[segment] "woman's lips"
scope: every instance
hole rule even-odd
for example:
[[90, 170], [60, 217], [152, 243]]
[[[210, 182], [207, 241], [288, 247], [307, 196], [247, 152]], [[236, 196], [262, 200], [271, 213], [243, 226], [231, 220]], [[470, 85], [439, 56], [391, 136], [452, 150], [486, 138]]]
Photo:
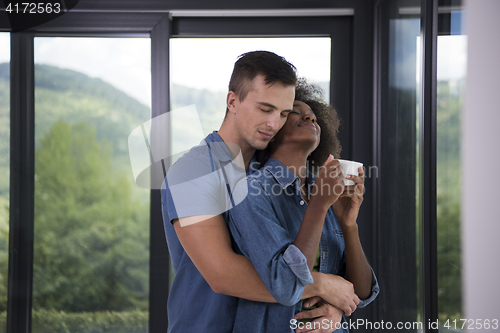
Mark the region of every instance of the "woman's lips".
[[317, 127], [311, 122], [302, 122], [297, 126], [312, 126], [315, 130], [317, 133]]

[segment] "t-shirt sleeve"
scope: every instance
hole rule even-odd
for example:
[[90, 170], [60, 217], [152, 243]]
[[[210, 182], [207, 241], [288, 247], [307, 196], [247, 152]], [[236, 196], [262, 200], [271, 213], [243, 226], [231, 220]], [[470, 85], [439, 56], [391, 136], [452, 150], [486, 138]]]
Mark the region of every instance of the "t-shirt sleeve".
[[212, 171], [212, 167], [209, 159], [202, 155], [195, 157], [182, 157], [169, 169], [161, 190], [164, 215], [164, 220], [170, 222], [174, 219], [201, 215], [217, 215], [223, 213], [226, 209], [228, 195], [224, 192], [224, 187], [218, 170]]

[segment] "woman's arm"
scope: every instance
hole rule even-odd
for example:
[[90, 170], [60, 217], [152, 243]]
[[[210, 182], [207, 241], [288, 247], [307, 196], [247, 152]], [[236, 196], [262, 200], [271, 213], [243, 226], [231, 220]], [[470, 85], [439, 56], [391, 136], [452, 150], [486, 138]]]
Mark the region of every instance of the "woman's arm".
[[372, 272], [361, 245], [358, 232], [358, 226], [357, 225], [347, 226], [342, 228], [346, 247], [346, 279], [352, 282], [355, 291], [361, 300], [369, 297], [372, 291]]
[[338, 161], [334, 159], [331, 154], [321, 168], [315, 183], [311, 190], [311, 199], [308, 204], [307, 208], [302, 220], [301, 226], [293, 244], [302, 252], [307, 259], [309, 270], [312, 270], [316, 257], [327, 211], [338, 199], [343, 192], [344, 188], [342, 169]]
[[364, 172], [361, 166], [359, 169], [359, 176], [347, 175], [345, 177], [352, 180], [357, 184], [352, 186], [346, 186], [345, 192], [333, 206], [335, 212], [338, 218], [344, 236], [346, 257], [346, 279], [352, 282], [357, 295], [362, 299], [366, 299], [370, 296], [372, 288], [372, 272], [362, 248], [359, 237], [358, 226], [356, 221], [363, 198], [364, 180]]

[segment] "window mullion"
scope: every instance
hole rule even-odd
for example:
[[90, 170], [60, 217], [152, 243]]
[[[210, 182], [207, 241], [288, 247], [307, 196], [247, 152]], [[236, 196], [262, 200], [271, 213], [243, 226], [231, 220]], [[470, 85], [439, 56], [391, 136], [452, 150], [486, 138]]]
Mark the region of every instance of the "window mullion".
[[423, 172], [420, 191], [422, 196], [421, 217], [422, 234], [421, 243], [423, 249], [422, 253], [423, 273], [423, 307], [425, 332], [438, 332], [438, 329], [431, 328], [427, 323], [435, 322], [438, 318], [437, 283], [437, 235], [436, 194], [436, 132], [437, 106], [436, 102], [437, 86], [437, 39], [438, 17], [438, 0], [423, 0], [421, 9], [422, 73], [422, 108], [420, 124], [422, 142], [420, 167]]
[[7, 332], [11, 333], [18, 332], [31, 332], [32, 289], [33, 273], [34, 204], [34, 59], [34, 35], [26, 33], [11, 33], [11, 64], [10, 71], [11, 93], [11, 142], [10, 187], [9, 258], [8, 289]]

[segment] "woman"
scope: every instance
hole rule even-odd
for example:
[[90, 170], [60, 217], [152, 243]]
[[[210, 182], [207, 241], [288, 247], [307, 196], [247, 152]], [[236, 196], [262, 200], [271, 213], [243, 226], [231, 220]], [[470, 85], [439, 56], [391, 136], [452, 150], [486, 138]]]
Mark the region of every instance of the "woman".
[[[336, 274], [351, 281], [359, 298], [364, 300], [358, 306], [364, 306], [373, 300], [378, 293], [378, 285], [361, 247], [358, 234], [356, 220], [363, 197], [364, 175], [361, 167], [359, 176], [346, 175], [357, 185], [344, 187], [342, 170], [338, 162], [328, 152], [332, 152], [337, 156], [341, 148], [336, 137], [339, 122], [335, 111], [320, 99], [319, 89], [300, 80], [296, 89], [296, 100], [285, 124], [259, 158], [265, 164], [259, 171], [248, 177], [248, 193], [239, 193], [237, 186], [234, 195], [246, 195], [245, 199], [230, 211], [229, 226], [239, 251], [250, 259], [260, 276], [278, 304], [256, 302], [240, 299], [233, 332], [290, 332], [297, 327], [296, 332], [306, 331], [313, 327], [324, 329], [327, 324], [314, 321], [308, 324], [300, 324], [294, 319], [315, 317], [314, 309], [298, 314], [303, 309], [300, 300], [304, 286], [312, 282], [311, 269], [315, 266], [320, 273]], [[304, 302], [310, 305], [320, 302], [317, 297]], [[335, 325], [329, 323], [328, 331], [335, 331]], [[317, 177], [307, 169], [317, 172]], [[348, 332], [341, 328], [337, 332]], [[339, 321], [342, 315], [339, 310]]]

